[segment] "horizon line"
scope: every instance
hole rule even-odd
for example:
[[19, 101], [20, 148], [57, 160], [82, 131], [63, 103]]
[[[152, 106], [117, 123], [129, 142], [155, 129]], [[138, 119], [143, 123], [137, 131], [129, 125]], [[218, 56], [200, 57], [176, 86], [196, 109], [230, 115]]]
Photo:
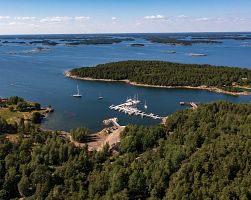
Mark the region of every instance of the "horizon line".
[[251, 31], [192, 31], [190, 32], [124, 32], [118, 33], [120, 32], [100, 33], [65, 33], [27, 33], [9, 34], [1, 34], [0, 32], [0, 36], [7, 36], [24, 35], [103, 35], [114, 34], [112, 35], [121, 34], [176, 34], [193, 33], [251, 33]]

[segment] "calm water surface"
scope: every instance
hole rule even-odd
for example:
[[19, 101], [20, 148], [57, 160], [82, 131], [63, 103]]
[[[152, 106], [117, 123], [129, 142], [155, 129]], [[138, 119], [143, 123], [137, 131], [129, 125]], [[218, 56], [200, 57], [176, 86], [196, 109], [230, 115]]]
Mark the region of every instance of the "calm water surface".
[[[148, 119], [144, 119], [134, 116], [128, 116], [108, 109], [111, 104], [117, 104], [123, 102], [127, 97], [138, 94], [143, 103], [138, 107], [143, 109], [145, 99], [148, 105], [148, 112], [152, 112], [162, 116], [168, 115], [178, 110], [184, 109], [179, 104], [180, 101], [210, 102], [221, 100], [226, 100], [234, 102], [251, 102], [251, 96], [246, 96], [236, 97], [228, 95], [220, 94], [197, 90], [144, 88], [132, 86], [122, 83], [110, 83], [87, 81], [83, 81], [68, 79], [63, 76], [63, 71], [79, 66], [93, 66], [97, 64], [113, 61], [137, 59], [148, 60], [162, 60], [185, 63], [203, 63], [217, 65], [244, 67], [251, 69], [251, 47], [245, 46], [245, 44], [251, 43], [250, 40], [239, 41], [233, 40], [224, 40], [222, 44], [199, 44], [191, 46], [173, 46], [158, 44], [152, 44], [140, 38], [133, 42], [124, 42], [119, 44], [107, 45], [85, 45], [74, 47], [69, 47], [62, 45], [51, 47], [49, 51], [45, 51], [37, 53], [26, 53], [36, 46], [10, 44], [0, 46], [0, 96], [4, 97], [16, 95], [21, 96], [29, 100], [39, 102], [44, 106], [51, 105], [54, 107], [56, 112], [50, 115], [43, 123], [43, 127], [53, 129], [68, 130], [75, 127], [86, 126], [92, 130], [96, 131], [103, 127], [102, 120], [111, 117], [118, 117], [120, 124], [136, 123], [141, 124], [154, 124], [160, 121]], [[83, 98], [79, 99], [75, 99], [71, 95], [76, 92], [76, 85], [78, 84]], [[146, 47], [131, 47], [127, 44], [137, 42], [146, 43]], [[188, 53], [204, 53], [209, 55], [205, 57], [191, 57]], [[176, 51], [176, 54], [167, 54], [171, 50]], [[104, 100], [97, 100], [99, 95], [103, 96]]]

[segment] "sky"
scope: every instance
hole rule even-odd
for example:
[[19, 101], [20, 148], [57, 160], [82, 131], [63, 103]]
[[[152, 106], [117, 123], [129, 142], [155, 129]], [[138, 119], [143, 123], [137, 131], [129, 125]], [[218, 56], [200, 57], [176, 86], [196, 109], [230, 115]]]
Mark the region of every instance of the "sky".
[[0, 35], [17, 34], [62, 34], [75, 33], [130, 33], [175, 32], [232, 32], [251, 31], [251, 0], [0, 0]]

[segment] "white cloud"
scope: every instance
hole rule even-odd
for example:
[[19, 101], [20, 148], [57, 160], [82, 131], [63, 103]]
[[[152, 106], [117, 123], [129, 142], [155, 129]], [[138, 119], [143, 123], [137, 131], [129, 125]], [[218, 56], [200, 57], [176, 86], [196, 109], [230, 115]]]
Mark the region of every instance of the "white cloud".
[[74, 19], [77, 21], [85, 21], [90, 20], [90, 17], [88, 16], [76, 16]]
[[9, 19], [11, 17], [7, 16], [0, 16], [0, 20], [5, 19]]
[[47, 17], [40, 19], [40, 22], [44, 23], [47, 22], [62, 22], [77, 21], [86, 21], [90, 19], [90, 17], [88, 16], [78, 16], [74, 17], [66, 16], [55, 16], [53, 17]]
[[54, 17], [46, 17], [41, 19], [40, 22], [63, 22], [67, 21], [72, 20], [72, 17], [64, 16], [56, 16]]
[[120, 21], [121, 20], [117, 17], [112, 17], [111, 19], [113, 24], [118, 24], [116, 23]]
[[144, 19], [149, 20], [155, 20], [164, 19], [166, 18], [162, 15], [153, 15], [149, 16], [145, 16]]
[[182, 15], [170, 16], [158, 14], [155, 15], [143, 16], [127, 19], [125, 18], [121, 19], [117, 16], [110, 16], [109, 20], [96, 17], [95, 19], [95, 23], [90, 23], [92, 18], [88, 16], [46, 16], [42, 17], [24, 16], [0, 16], [0, 34], [16, 34], [57, 33], [108, 33], [112, 32], [116, 33], [123, 32], [189, 32], [204, 31], [202, 32], [211, 31], [250, 31], [251, 23], [250, 17], [216, 16], [218, 17], [196, 16], [188, 16]]
[[195, 21], [208, 21], [210, 19], [206, 17], [202, 17], [200, 18], [196, 18]]
[[179, 15], [178, 18], [187, 18], [187, 16], [185, 15]]
[[8, 25], [25, 25], [25, 23], [13, 21], [11, 22], [9, 22]]
[[30, 16], [26, 16], [24, 17], [14, 17], [15, 20], [34, 20], [37, 18], [35, 17]]

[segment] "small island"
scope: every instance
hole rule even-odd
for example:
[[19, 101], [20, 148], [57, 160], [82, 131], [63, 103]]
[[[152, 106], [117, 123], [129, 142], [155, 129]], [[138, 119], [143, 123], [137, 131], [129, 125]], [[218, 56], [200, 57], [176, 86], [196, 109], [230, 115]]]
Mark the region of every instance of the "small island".
[[130, 44], [131, 47], [144, 47], [146, 45], [139, 43], [133, 43], [135, 44]]
[[76, 79], [88, 80], [111, 81], [122, 81], [134, 85], [148, 87], [171, 88], [176, 88], [199, 89], [228, 94], [233, 95], [250, 95], [251, 83], [251, 70], [233, 67], [227, 67], [206, 65], [190, 64], [184, 64], [160, 61], [145, 61], [132, 60], [128, 61], [123, 61], [104, 64], [100, 64], [95, 67], [88, 67], [76, 68], [66, 72], [64, 76]]
[[54, 46], [58, 45], [58, 43], [54, 41], [48, 40], [38, 40], [36, 41], [32, 41], [28, 43], [31, 45], [41, 45], [50, 46]]
[[167, 44], [175, 46], [177, 45], [188, 46], [192, 46], [194, 44], [221, 44], [224, 42], [214, 40], [206, 39], [190, 39], [192, 40], [184, 39], [180, 39], [174, 38], [167, 36], [150, 36], [145, 38], [147, 39], [145, 40], [151, 41], [149, 42], [156, 43]]
[[119, 43], [126, 41], [134, 41], [134, 39], [132, 38], [111, 38], [107, 37], [101, 38], [103, 37], [98, 38], [98, 37], [96, 38], [92, 38], [76, 40], [67, 40], [69, 41], [65, 43], [66, 46], [70, 46], [85, 45], [106, 45], [110, 44]]

